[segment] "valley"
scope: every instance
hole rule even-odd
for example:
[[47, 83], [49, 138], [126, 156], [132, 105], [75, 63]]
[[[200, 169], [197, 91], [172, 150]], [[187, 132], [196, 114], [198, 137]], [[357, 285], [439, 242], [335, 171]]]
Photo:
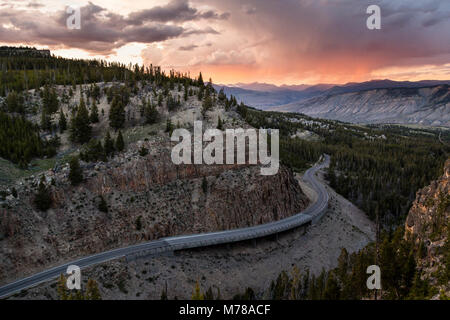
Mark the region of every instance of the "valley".
[[[158, 67], [128, 66], [100, 61], [62, 59], [25, 50], [7, 58], [9, 69], [3, 75], [0, 117], [3, 125], [0, 129], [0, 283], [7, 299], [78, 299], [87, 293], [82, 290], [70, 292], [63, 285], [65, 278], [54, 281], [70, 261], [80, 262], [83, 272], [83, 285], [105, 299], [215, 298], [230, 299], [372, 299], [374, 294], [365, 287], [365, 266], [375, 263], [374, 245], [380, 246], [385, 265], [398, 264], [382, 279], [386, 286], [382, 299], [444, 299], [448, 294], [446, 214], [449, 210], [446, 185], [438, 188], [433, 181], [448, 179], [446, 163], [450, 153], [450, 132], [447, 128], [448, 85], [432, 83], [408, 84], [408, 89], [389, 82], [390, 88], [367, 88], [368, 84], [354, 84], [342, 87], [315, 87], [322, 93], [301, 101], [301, 111], [296, 103], [267, 112], [247, 105], [225, 90], [215, 89], [212, 80], [205, 81], [201, 73], [195, 77], [172, 70], [167, 74]], [[178, 142], [171, 138], [175, 129], [183, 129], [194, 139], [186, 144], [195, 145], [194, 124], [200, 120], [204, 129], [267, 129], [279, 131], [280, 168], [275, 175], [261, 175], [263, 165], [250, 163], [250, 155], [244, 151], [244, 164], [175, 164], [170, 154]], [[402, 235], [414, 225], [424, 226], [421, 230], [412, 229], [417, 241]], [[314, 89], [290, 87], [272, 90], [277, 92]], [[421, 253], [425, 245], [432, 258], [426, 261]], [[435, 212], [422, 222], [426, 207]], [[416, 198], [428, 192], [434, 200]], [[329, 107], [339, 101], [348, 108]], [[299, 278], [309, 284], [297, 289]], [[270, 231], [263, 238], [258, 234], [262, 229]], [[387, 85], [376, 81], [369, 86]]]

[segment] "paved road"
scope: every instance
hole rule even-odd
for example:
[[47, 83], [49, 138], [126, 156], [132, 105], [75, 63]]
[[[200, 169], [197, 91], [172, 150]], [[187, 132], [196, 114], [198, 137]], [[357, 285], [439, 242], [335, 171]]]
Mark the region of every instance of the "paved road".
[[319, 170], [329, 164], [329, 156], [325, 155], [323, 161], [305, 172], [303, 179], [308, 182], [318, 195], [317, 200], [302, 212], [282, 220], [252, 227], [209, 233], [180, 236], [171, 237], [118, 249], [104, 252], [76, 260], [44, 271], [31, 276], [0, 287], [0, 297], [4, 297], [19, 291], [56, 278], [61, 274], [65, 274], [68, 266], [75, 265], [83, 269], [90, 266], [123, 257], [132, 255], [147, 254], [153, 254], [170, 251], [229, 243], [258, 238], [278, 233], [304, 225], [317, 222], [325, 212], [328, 205], [329, 196], [324, 186], [316, 180], [314, 174]]

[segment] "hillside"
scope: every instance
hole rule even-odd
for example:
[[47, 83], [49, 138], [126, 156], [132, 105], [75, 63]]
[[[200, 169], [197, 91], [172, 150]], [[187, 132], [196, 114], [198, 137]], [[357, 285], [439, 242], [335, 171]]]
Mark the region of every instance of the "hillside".
[[[196, 78], [172, 70], [168, 74], [153, 66], [147, 68], [94, 61], [62, 59], [55, 57], [27, 57], [20, 49], [17, 56], [2, 58], [12, 67], [2, 74], [0, 101], [0, 212], [0, 283], [4, 284], [54, 265], [94, 253], [165, 237], [247, 227], [285, 218], [304, 209], [314, 197], [308, 187], [295, 179], [325, 153], [331, 156], [330, 167], [319, 175], [329, 183], [331, 199], [328, 215], [322, 226], [293, 233], [292, 251], [279, 250], [279, 244], [256, 250], [260, 255], [249, 254], [247, 269], [243, 268], [241, 252], [227, 264], [228, 270], [239, 269], [244, 280], [261, 259], [258, 268], [271, 270], [265, 273], [257, 272], [249, 284], [260, 290], [267, 290], [270, 280], [286, 267], [296, 265], [315, 274], [335, 266], [342, 247], [355, 253], [373, 239], [373, 223], [378, 220], [384, 230], [393, 230], [403, 225], [417, 191], [438, 177], [449, 153], [450, 130], [390, 125], [356, 125], [330, 120], [313, 118], [299, 113], [266, 112], [250, 108], [204, 81], [201, 74]], [[260, 165], [174, 165], [170, 156], [174, 143], [170, 138], [173, 129], [183, 128], [192, 133], [194, 121], [202, 120], [204, 129], [259, 128], [279, 129], [281, 168], [275, 176], [260, 176]], [[158, 295], [173, 269], [181, 265], [179, 297], [189, 297], [197, 276], [208, 277], [219, 262], [214, 254], [204, 262], [205, 270], [198, 272], [197, 256], [185, 274], [179, 258], [160, 260], [162, 273], [157, 270], [142, 280], [135, 278], [134, 294], [142, 293], [140, 287], [146, 280], [149, 287], [161, 275], [151, 296]], [[386, 298], [409, 297], [413, 274], [406, 277], [393, 276], [388, 285]], [[359, 292], [352, 289], [342, 293], [342, 298], [359, 298], [368, 296], [359, 274], [365, 275], [365, 269], [358, 270], [349, 281], [338, 280], [349, 285], [359, 280]], [[132, 272], [122, 265], [120, 279], [110, 274], [101, 286], [109, 290], [110, 279], [117, 279], [119, 291], [107, 291], [110, 297], [125, 293], [121, 284]], [[409, 270], [409, 247], [394, 258], [387, 256], [383, 263], [396, 264]], [[441, 92], [449, 87], [443, 85], [429, 100], [443, 104], [449, 97]], [[387, 253], [404, 245], [397, 231], [394, 243], [384, 246]], [[230, 298], [242, 283], [234, 278], [225, 289]], [[282, 92], [287, 89], [253, 83], [254, 88]], [[136, 271], [143, 274], [149, 271], [145, 258]], [[391, 89], [423, 93], [431, 88]], [[372, 263], [373, 251], [369, 247], [364, 263]], [[405, 283], [403, 292], [397, 292], [398, 278]], [[303, 90], [330, 90], [319, 86]], [[224, 276], [217, 274], [207, 285]], [[93, 278], [98, 280], [102, 273], [95, 272]], [[315, 294], [312, 298], [326, 298]], [[58, 294], [54, 289], [50, 296]]]
[[263, 110], [271, 108], [271, 107], [285, 104], [309, 98], [317, 95], [320, 91], [305, 92], [278, 87], [275, 89], [267, 87], [261, 88], [261, 90], [248, 89], [248, 86], [238, 87], [215, 85], [214, 88], [218, 91], [223, 88], [225, 94], [229, 97], [234, 96], [239, 103], [242, 102], [250, 106], [258, 108]]
[[[0, 104], [0, 116], [4, 125], [0, 129], [1, 172], [8, 172], [0, 181], [0, 283], [6, 283], [56, 264], [89, 254], [173, 235], [189, 234], [247, 227], [285, 218], [304, 209], [309, 201], [294, 178], [293, 171], [283, 165], [274, 176], [261, 176], [259, 165], [175, 165], [171, 159], [171, 132], [176, 128], [184, 128], [192, 132], [194, 121], [203, 121], [203, 129], [249, 127], [237, 112], [238, 104], [215, 92], [210, 84], [204, 84], [201, 75], [196, 79], [172, 72], [167, 76], [157, 68], [136, 68], [132, 70], [106, 66], [87, 61], [75, 61], [56, 58], [38, 60], [22, 57], [11, 60], [13, 65], [21, 66], [28, 61], [31, 73], [43, 66], [63, 66], [52, 70], [54, 82], [41, 87], [20, 91], [11, 91], [13, 87], [23, 87], [23, 82], [13, 78], [2, 84], [7, 94]], [[65, 67], [81, 66], [77, 71], [67, 75]], [[84, 76], [85, 70], [97, 71], [93, 78]], [[91, 84], [77, 85], [77, 77], [83, 79]], [[109, 76], [115, 77], [116, 81], [106, 81]], [[97, 76], [105, 81], [96, 82]]]
[[450, 159], [445, 163], [444, 173], [440, 178], [434, 181], [428, 186], [418, 191], [416, 198], [408, 214], [405, 225], [405, 237], [413, 239], [420, 251], [420, 255], [417, 263], [423, 272], [422, 278], [429, 280], [432, 285], [438, 288], [450, 296], [450, 230], [449, 226], [450, 216]]
[[357, 123], [389, 123], [416, 124], [436, 126], [445, 126], [450, 127], [450, 86], [445, 84], [436, 86], [417, 88], [396, 88], [378, 89], [354, 92], [335, 94], [329, 94], [323, 95], [306, 100], [272, 108], [272, 110], [287, 112], [296, 112], [319, 118], [332, 119], [348, 122]]

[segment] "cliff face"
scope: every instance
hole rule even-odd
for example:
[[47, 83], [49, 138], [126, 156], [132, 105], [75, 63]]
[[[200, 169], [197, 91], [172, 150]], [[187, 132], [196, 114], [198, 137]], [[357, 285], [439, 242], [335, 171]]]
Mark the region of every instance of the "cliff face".
[[418, 191], [416, 195], [416, 199], [407, 217], [405, 225], [406, 232], [405, 237], [411, 237], [418, 245], [423, 246], [423, 254], [419, 261], [418, 265], [424, 272], [424, 276], [430, 280], [432, 284], [439, 287], [448, 293], [450, 292], [450, 239], [449, 235], [450, 231], [449, 225], [450, 219], [450, 159], [448, 159], [445, 164], [443, 176], [426, 187]]
[[[138, 152], [140, 146], [130, 146], [129, 152], [117, 156], [107, 163], [83, 164], [86, 181], [77, 187], [72, 187], [68, 181], [68, 168], [64, 167], [54, 172], [46, 172], [46, 177], [49, 182], [53, 179], [52, 191], [53, 207], [46, 212], [39, 212], [34, 208], [33, 197], [39, 177], [17, 186], [18, 199], [10, 199], [9, 208], [0, 210], [0, 284], [25, 274], [41, 270], [47, 266], [67, 261], [73, 258], [106, 250], [173, 235], [216, 231], [255, 225], [281, 219], [297, 213], [307, 206], [308, 201], [288, 168], [282, 166], [276, 176], [260, 176], [260, 166], [208, 166], [204, 165], [176, 166], [172, 164], [166, 141], [142, 142], [152, 152], [143, 158]], [[108, 212], [102, 212], [98, 209], [101, 195], [107, 202]]]

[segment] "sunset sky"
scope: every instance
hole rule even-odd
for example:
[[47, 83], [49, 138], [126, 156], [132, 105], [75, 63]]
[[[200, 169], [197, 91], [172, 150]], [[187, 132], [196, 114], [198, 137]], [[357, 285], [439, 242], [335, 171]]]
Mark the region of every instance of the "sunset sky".
[[[450, 0], [263, 0], [98, 0], [86, 1], [78, 0], [0, 0], [0, 45], [27, 45], [51, 49], [54, 54], [66, 57], [99, 58], [126, 63], [152, 64], [181, 71], [190, 71], [193, 76], [201, 70], [206, 78], [212, 77], [215, 83], [260, 82], [280, 84], [344, 83], [388, 78], [394, 80], [450, 79]], [[71, 30], [66, 27], [66, 5], [81, 5], [81, 30]], [[381, 7], [381, 30], [370, 30], [366, 28], [367, 8], [371, 3]]]

